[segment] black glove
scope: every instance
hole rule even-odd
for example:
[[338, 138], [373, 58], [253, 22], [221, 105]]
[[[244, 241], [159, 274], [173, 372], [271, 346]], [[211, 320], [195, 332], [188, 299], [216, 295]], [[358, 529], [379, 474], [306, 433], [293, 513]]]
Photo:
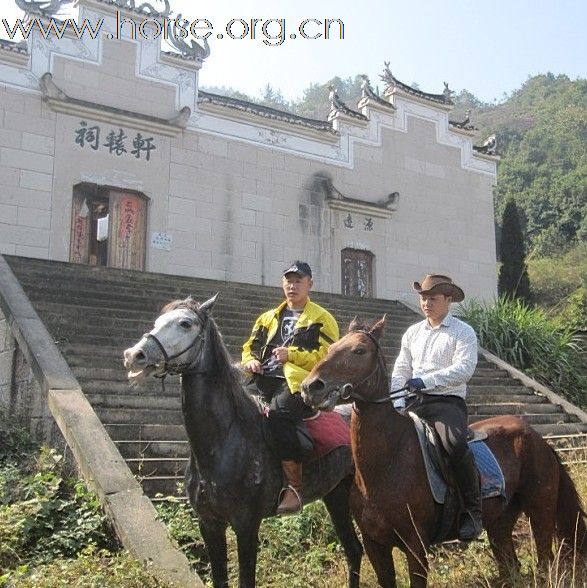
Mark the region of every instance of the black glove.
[[413, 378], [406, 381], [405, 385], [411, 393], [420, 391], [426, 388], [426, 386], [421, 378]]

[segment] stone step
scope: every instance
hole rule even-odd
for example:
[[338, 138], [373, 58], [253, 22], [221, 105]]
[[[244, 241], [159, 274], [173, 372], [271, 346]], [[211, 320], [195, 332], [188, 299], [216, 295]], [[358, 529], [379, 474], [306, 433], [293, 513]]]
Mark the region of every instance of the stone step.
[[501, 385], [470, 383], [467, 384], [467, 396], [472, 395], [495, 394], [507, 395], [514, 394], [518, 395], [523, 394], [533, 395], [535, 394], [533, 390], [525, 386], [523, 386], [519, 380], [509, 379], [506, 384]]
[[[140, 384], [132, 388], [128, 382], [120, 382], [96, 380], [92, 380], [84, 382], [80, 381], [84, 393], [89, 397], [96, 399], [96, 404], [100, 404], [98, 398], [111, 395], [121, 399], [132, 398], [140, 399], [148, 396], [152, 397], [173, 398], [179, 399], [181, 392], [178, 376], [165, 378], [164, 389], [160, 379], [150, 378], [143, 380]], [[140, 402], [139, 399], [134, 402]]]
[[[134, 326], [119, 324], [114, 321], [102, 321], [96, 320], [94, 325], [87, 322], [81, 324], [76, 321], [66, 320], [59, 317], [46, 319], [44, 322], [50, 332], [75, 340], [82, 336], [92, 336], [99, 331], [102, 337], [106, 334], [111, 337], [119, 339], [138, 339], [146, 332], [150, 331], [153, 326], [152, 324], [145, 324]], [[227, 338], [231, 339], [231, 333], [235, 333], [240, 340], [246, 340], [253, 326], [256, 316], [252, 315], [248, 318], [241, 318], [221, 317], [217, 322], [219, 330]], [[398, 348], [402, 334], [406, 331], [402, 328], [392, 328], [387, 331], [383, 341], [388, 344], [393, 341]]]
[[580, 433], [587, 434], [587, 423], [575, 422], [570, 422], [566, 423], [560, 423], [551, 425], [545, 424], [536, 424], [531, 426], [541, 435], [545, 437], [552, 436], [571, 436]]
[[94, 408], [104, 408], [109, 409], [113, 408], [130, 409], [144, 409], [181, 410], [181, 398], [179, 396], [146, 395], [148, 394], [139, 395], [117, 394], [85, 394]]
[[500, 405], [507, 403], [514, 403], [538, 405], [549, 402], [544, 397], [530, 394], [510, 395], [495, 393], [474, 394], [468, 393], [467, 396], [467, 404]]
[[[534, 425], [542, 425], [571, 423], [575, 421], [575, 417], [569, 414], [558, 412], [560, 413], [548, 414], [516, 414], [521, 418], [534, 427]], [[471, 423], [475, 422], [496, 416], [501, 416], [503, 415], [495, 412], [479, 415], [469, 415], [469, 422]]]
[[183, 421], [182, 424], [171, 424], [167, 425], [157, 424], [132, 424], [128, 423], [118, 424], [103, 423], [106, 429], [113, 440], [118, 441], [129, 441], [134, 440], [145, 441], [149, 441], [162, 439], [183, 441], [187, 439]]
[[116, 441], [116, 445], [124, 458], [142, 459], [143, 458], [159, 458], [163, 457], [170, 458], [189, 458], [189, 445], [187, 441], [171, 440], [154, 440], [152, 441]]
[[547, 403], [541, 404], [531, 404], [507, 402], [502, 404], [472, 404], [468, 403], [467, 407], [470, 415], [513, 415], [536, 414], [561, 414], [561, 407], [557, 405]]
[[[111, 291], [101, 292], [92, 287], [85, 291], [75, 286], [50, 289], [37, 284], [24, 284], [24, 288], [33, 303], [57, 305], [65, 303], [76, 306], [89, 306], [104, 313], [114, 310], [125, 309], [137, 311], [150, 315], [158, 314], [163, 306], [173, 298], [163, 294], [155, 297], [135, 292], [117, 294]], [[360, 303], [353, 299], [323, 300], [321, 296], [312, 296], [313, 300], [335, 310], [334, 314], [339, 313], [351, 318], [356, 314], [366, 320], [377, 320], [384, 314], [390, 315], [388, 326], [395, 323], [407, 326], [419, 320], [417, 315], [407, 315], [400, 312], [395, 315], [395, 308], [386, 302], [371, 303], [362, 299]], [[243, 303], [242, 308], [253, 314], [257, 314], [272, 307], [283, 298], [283, 294], [269, 297], [257, 294], [238, 294], [238, 300]], [[235, 294], [231, 292], [223, 297], [221, 292], [216, 307], [217, 311], [228, 310]]]
[[170, 496], [184, 499], [185, 495], [184, 476], [156, 476], [139, 479], [144, 492], [147, 496], [154, 497], [166, 497]]
[[180, 410], [145, 409], [141, 408], [126, 409], [105, 407], [96, 407], [96, 412], [103, 423], [116, 424], [151, 424], [156, 423], [162, 425], [170, 424], [171, 425], [183, 425], [183, 416]]
[[126, 462], [131, 470], [139, 479], [147, 477], [160, 476], [168, 476], [183, 480], [186, 468], [189, 461], [189, 457], [181, 458], [175, 458], [127, 458]]
[[[154, 305], [151, 299], [140, 297], [141, 301], [148, 300], [148, 309], [144, 304], [136, 307], [121, 309], [114, 307], [104, 309], [103, 305], [98, 306], [90, 304], [91, 300], [87, 295], [81, 296], [65, 295], [61, 290], [54, 292], [62, 297], [59, 301], [48, 300], [46, 296], [48, 290], [44, 289], [37, 292], [28, 291], [36, 306], [49, 314], [56, 314], [61, 315], [67, 313], [73, 317], [85, 320], [106, 317], [113, 320], [118, 319], [124, 320], [128, 319], [136, 321], [152, 321], [159, 315], [163, 301]], [[336, 300], [333, 304], [333, 314], [343, 317], [348, 321], [354, 317], [359, 307], [363, 314], [373, 313], [373, 319], [379, 318], [381, 311], [387, 313], [387, 327], [398, 327], [406, 328], [420, 319], [414, 314], [406, 314], [396, 308], [387, 306], [387, 302], [380, 307], [376, 307], [366, 304], [348, 303]], [[247, 302], [236, 310], [233, 300], [234, 293], [230, 293], [232, 297], [224, 299], [219, 297], [214, 308], [214, 316], [221, 316], [229, 314], [238, 316], [244, 313], [256, 317], [260, 312], [271, 309], [283, 296], [282, 294], [271, 299], [260, 297], [256, 299], [238, 298], [239, 302]], [[110, 300], [106, 292], [99, 300]]]

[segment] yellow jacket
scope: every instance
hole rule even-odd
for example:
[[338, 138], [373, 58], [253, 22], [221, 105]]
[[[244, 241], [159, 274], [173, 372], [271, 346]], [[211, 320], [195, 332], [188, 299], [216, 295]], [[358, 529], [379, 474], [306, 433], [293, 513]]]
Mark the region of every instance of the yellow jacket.
[[[301, 383], [309, 373], [315, 364], [326, 355], [328, 347], [339, 338], [339, 331], [337, 322], [329, 312], [317, 304], [308, 300], [298, 319], [292, 340], [288, 347], [288, 360], [283, 366], [284, 376], [292, 393], [299, 392]], [[263, 362], [270, 356], [271, 350], [267, 345], [271, 342], [278, 329], [280, 313], [286, 305], [286, 300], [276, 308], [261, 314], [256, 321], [249, 339], [243, 346], [242, 359], [243, 364], [255, 359]]]

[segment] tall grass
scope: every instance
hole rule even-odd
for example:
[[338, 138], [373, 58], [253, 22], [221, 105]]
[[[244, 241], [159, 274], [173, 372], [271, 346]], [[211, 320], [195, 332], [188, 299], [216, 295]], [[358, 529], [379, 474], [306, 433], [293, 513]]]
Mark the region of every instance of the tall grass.
[[[260, 532], [260, 543], [257, 570], [257, 586], [265, 588], [340, 588], [347, 585], [347, 570], [343, 552], [336, 540], [329, 518], [323, 504], [318, 502], [305, 506], [302, 514], [294, 517], [268, 519], [263, 522]], [[498, 580], [496, 563], [492, 555], [486, 535], [468, 546], [461, 544], [448, 544], [432, 547], [429, 554], [430, 569], [429, 588], [492, 588], [506, 585], [511, 588], [585, 588], [587, 584], [587, 571], [578, 561], [563, 566], [558, 556], [560, 552], [556, 544], [554, 550], [556, 557], [546, 577], [540, 577], [536, 569], [536, 554], [528, 521], [522, 516], [514, 532], [514, 542], [521, 565], [521, 574]], [[211, 585], [210, 574], [196, 520], [188, 505], [174, 500], [157, 506], [171, 533], [181, 544], [206, 584]], [[410, 583], [405, 556], [397, 549], [393, 552], [399, 588], [407, 588]], [[580, 496], [587, 496], [587, 465], [577, 464], [570, 467], [570, 473], [577, 487]], [[237, 585], [238, 572], [235, 536], [229, 532], [229, 570], [231, 585]], [[361, 578], [361, 588], [378, 588], [376, 577], [368, 558], [363, 556]]]
[[473, 300], [463, 305], [459, 316], [476, 330], [480, 345], [514, 366], [528, 373], [538, 380], [574, 402], [582, 406], [587, 405], [587, 380], [581, 373], [582, 358], [580, 341], [576, 338], [573, 325], [560, 323], [550, 317], [543, 309], [529, 306], [521, 301], [501, 297], [493, 303], [487, 304]]

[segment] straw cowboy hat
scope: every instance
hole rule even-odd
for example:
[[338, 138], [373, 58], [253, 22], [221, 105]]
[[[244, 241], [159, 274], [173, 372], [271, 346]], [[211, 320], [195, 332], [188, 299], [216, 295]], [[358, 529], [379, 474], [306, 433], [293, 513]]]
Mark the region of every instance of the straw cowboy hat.
[[424, 279], [421, 284], [418, 282], [413, 282], [413, 289], [420, 294], [434, 294], [438, 293], [453, 297], [452, 298], [452, 302], [458, 303], [464, 300], [465, 295], [462, 289], [454, 283], [450, 277], [444, 275], [432, 274], [433, 275], [428, 274]]

